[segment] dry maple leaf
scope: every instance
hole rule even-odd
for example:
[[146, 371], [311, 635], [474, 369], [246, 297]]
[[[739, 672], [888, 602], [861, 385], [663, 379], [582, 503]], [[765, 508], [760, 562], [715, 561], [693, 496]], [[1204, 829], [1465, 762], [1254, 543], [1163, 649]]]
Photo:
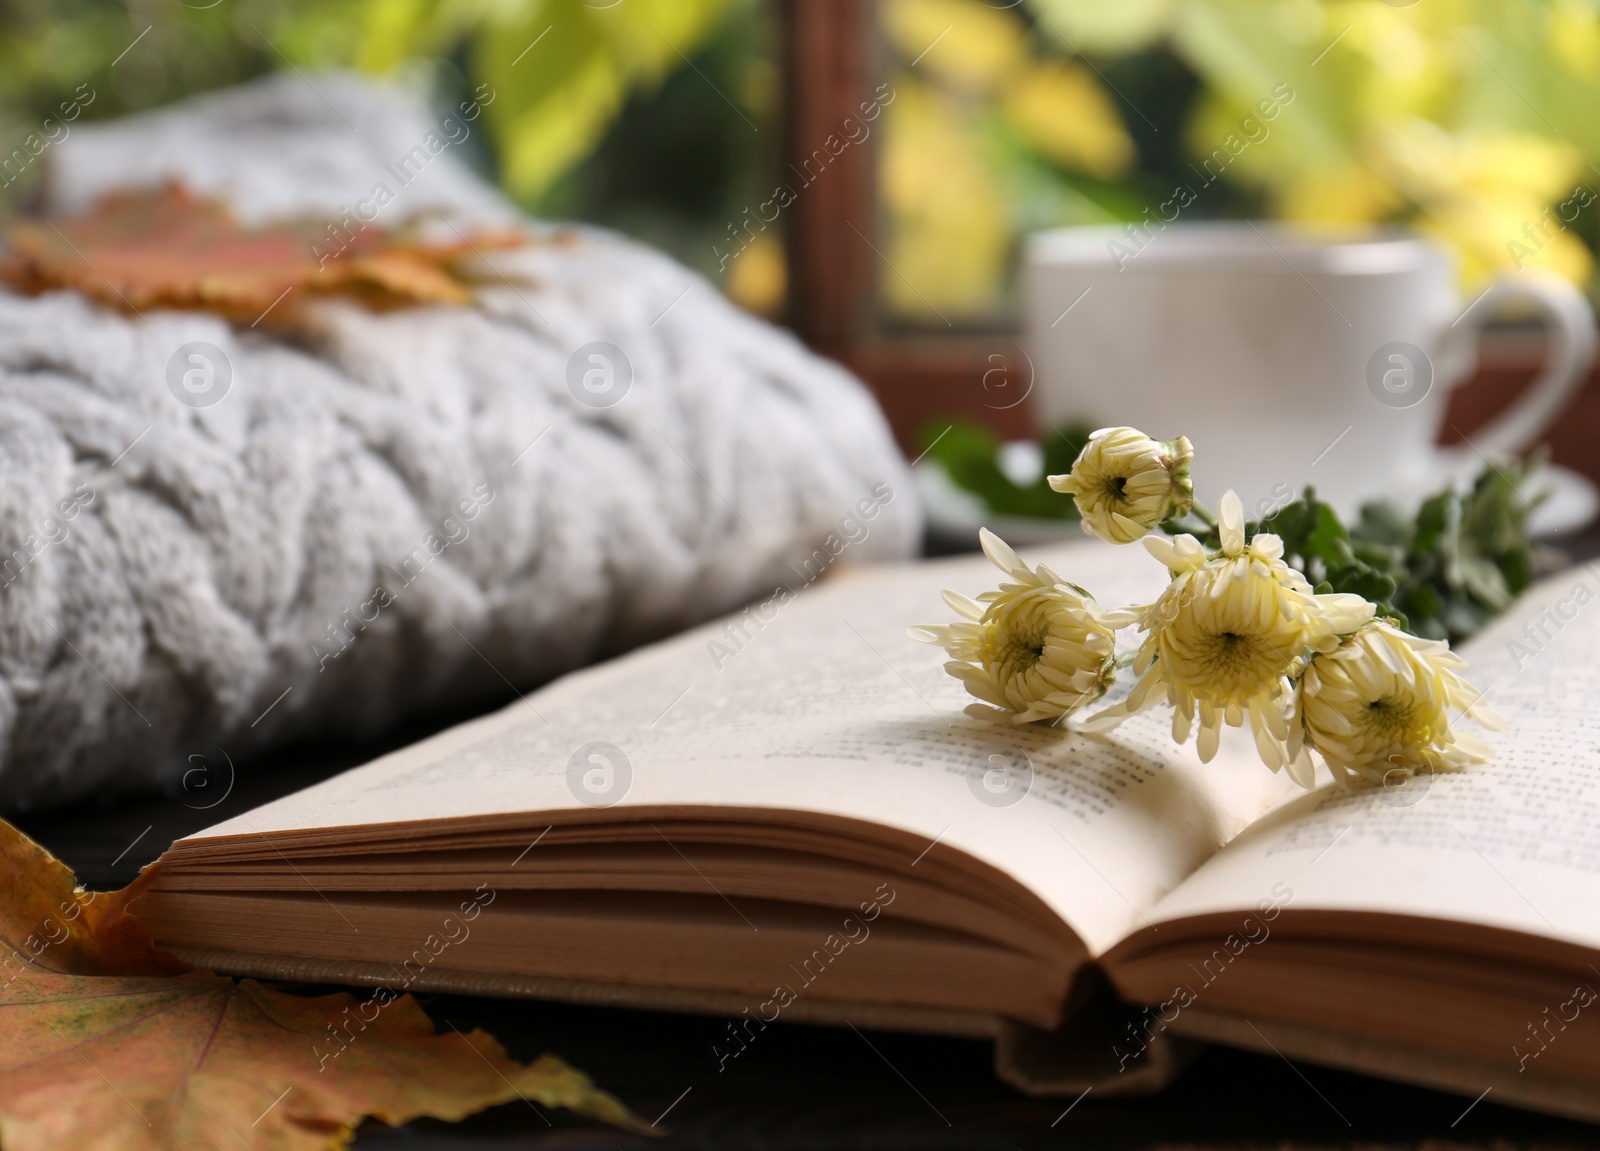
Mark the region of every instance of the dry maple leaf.
[[451, 1120], [515, 1099], [568, 1108], [631, 1129], [644, 1130], [617, 1100], [596, 1088], [588, 1078], [548, 1054], [526, 1067], [511, 1059], [484, 1031], [439, 1033], [412, 998], [382, 992], [364, 1002], [346, 993], [311, 998], [289, 995], [255, 982], [189, 971], [157, 949], [126, 907], [147, 885], [149, 873], [120, 893], [89, 893], [77, 887], [68, 869], [6, 822], [0, 820], [0, 871], [9, 881], [9, 894], [0, 912], [0, 1144], [7, 1151], [156, 1151], [310, 1150], [345, 1146], [357, 1124], [369, 1115], [395, 1125], [423, 1115]]
[[305, 296], [343, 294], [379, 309], [414, 303], [465, 303], [470, 297], [466, 286], [450, 267], [470, 252], [519, 245], [525, 238], [509, 232], [477, 232], [446, 244], [428, 243], [357, 220], [290, 220], [255, 229], [242, 228], [223, 205], [194, 197], [176, 183], [160, 191], [133, 191], [106, 197], [87, 215], [61, 220], [20, 219], [7, 229], [8, 253], [0, 263], [0, 280], [31, 294], [65, 286], [110, 306], [135, 311], [159, 307], [201, 309], [252, 323], [271, 313], [279, 322], [291, 322], [295, 304]]

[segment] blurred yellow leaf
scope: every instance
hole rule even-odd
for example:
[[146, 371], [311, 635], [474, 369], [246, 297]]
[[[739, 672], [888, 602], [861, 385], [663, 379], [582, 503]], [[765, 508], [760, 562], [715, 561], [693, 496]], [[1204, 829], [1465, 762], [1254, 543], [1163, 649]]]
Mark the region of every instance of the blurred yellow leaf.
[[594, 149], [634, 88], [653, 86], [686, 63], [713, 31], [733, 0], [508, 0], [325, 0], [286, 8], [273, 26], [291, 60], [331, 64], [344, 59], [369, 72], [388, 73], [419, 58], [452, 56], [463, 42], [469, 47], [471, 79], [484, 82], [474, 90], [498, 149], [507, 188], [524, 199], [537, 196]]
[[977, 91], [989, 91], [1007, 79], [1011, 68], [1026, 54], [1026, 28], [1012, 11], [975, 0], [883, 0], [880, 17], [885, 34], [908, 64], [912, 62], [949, 84]]
[[1323, 37], [1327, 26], [1328, 16], [1325, 8], [1315, 0], [1276, 0], [1271, 11], [1273, 26], [1288, 42], [1304, 46], [1317, 43], [1319, 37]]
[[747, 247], [740, 251], [729, 268], [726, 290], [728, 295], [735, 303], [757, 314], [770, 317], [776, 316], [782, 308], [787, 293], [787, 268], [782, 244], [770, 233], [762, 232], [753, 239]]
[[1353, 162], [1334, 169], [1304, 171], [1278, 183], [1273, 200], [1275, 215], [1282, 219], [1302, 224], [1369, 223], [1384, 220], [1406, 204], [1406, 200], [1389, 183], [1366, 166]]
[[[1173, 6], [1172, 45], [1205, 82], [1206, 92], [1189, 123], [1188, 142], [1196, 154], [1209, 155], [1230, 133], [1238, 135], [1256, 100], [1280, 82], [1295, 91], [1294, 100], [1225, 166], [1228, 180], [1265, 188], [1277, 214], [1302, 222], [1404, 221], [1422, 228], [1453, 251], [1468, 288], [1496, 270], [1532, 261], [1581, 283], [1591, 274], [1589, 254], [1572, 230], [1548, 227], [1547, 208], [1572, 196], [1586, 155], [1600, 153], [1600, 123], [1575, 111], [1600, 101], [1600, 13], [1594, 0], [1556, 0], [1511, 6], [1491, 0], [1438, 0], [1402, 7], [1363, 0], [1277, 0], [1269, 9], [1258, 0], [1181, 0]], [[1526, 236], [1542, 220], [1549, 235]]]
[[714, 27], [728, 0], [632, 0], [603, 7], [578, 0], [546, 0], [509, 6], [502, 15], [522, 17], [516, 22], [487, 21], [474, 37], [474, 68], [494, 90], [494, 101], [486, 106], [486, 116], [501, 150], [503, 177], [510, 191], [527, 199], [538, 195], [592, 150], [619, 112], [630, 88], [655, 84], [685, 62]]
[[1546, 211], [1547, 206], [1571, 197], [1583, 172], [1582, 154], [1566, 143], [1523, 133], [1451, 134], [1427, 122], [1413, 121], [1380, 134], [1384, 164], [1398, 175], [1409, 196], [1423, 208], [1419, 223], [1456, 252], [1465, 284], [1477, 284], [1495, 270], [1524, 267], [1536, 261], [1544, 268], [1583, 284], [1592, 270], [1588, 254], [1581, 242]]
[[1121, 53], [1143, 49], [1165, 34], [1184, 0], [1033, 0], [1031, 5], [1042, 25], [1068, 44], [1074, 52]]
[[1516, 203], [1463, 196], [1427, 209], [1415, 221], [1415, 225], [1452, 251], [1458, 263], [1459, 279], [1469, 290], [1480, 285], [1496, 272], [1531, 269], [1544, 270], [1580, 284], [1587, 282], [1593, 271], [1593, 260], [1584, 244], [1544, 213], [1544, 205], [1532, 200]]
[[1009, 205], [984, 158], [982, 143], [963, 111], [950, 99], [903, 71], [892, 80], [897, 97], [884, 113], [887, 121], [882, 158], [883, 191], [889, 212], [888, 265], [883, 277], [883, 289], [891, 308], [904, 315], [931, 317], [947, 312], [974, 314], [993, 302], [998, 292], [1013, 239]]
[[1546, 37], [1551, 53], [1576, 76], [1591, 80], [1600, 70], [1600, 20], [1597, 16], [1596, 5], [1588, 0], [1558, 0], [1551, 8]]
[[1582, 170], [1582, 155], [1568, 144], [1522, 133], [1451, 133], [1436, 124], [1415, 118], [1394, 124], [1377, 126], [1370, 137], [1376, 161], [1412, 199], [1421, 204], [1469, 193], [1496, 200], [1548, 202], [1570, 190]]
[[483, 113], [500, 146], [503, 180], [512, 193], [529, 198], [538, 194], [591, 149], [622, 106], [626, 83], [603, 35], [580, 0], [553, 0], [541, 6], [531, 21], [511, 27], [483, 26], [474, 39], [474, 68], [492, 89], [494, 97]]
[[385, 74], [422, 52], [436, 52], [446, 47], [464, 29], [469, 18], [468, 6], [458, 0], [366, 0], [362, 7], [359, 24], [361, 35], [356, 64], [365, 71]]
[[1455, 174], [1470, 187], [1488, 192], [1516, 191], [1545, 202], [1567, 193], [1583, 174], [1583, 157], [1571, 144], [1525, 133], [1474, 134], [1456, 137], [1460, 144]]
[[1319, 66], [1333, 72], [1334, 94], [1343, 105], [1340, 115], [1351, 141], [1357, 140], [1374, 125], [1417, 118], [1439, 121], [1457, 118], [1464, 66], [1480, 63], [1471, 46], [1447, 20], [1454, 17], [1452, 0], [1443, 0], [1432, 12], [1421, 12], [1378, 4], [1331, 6], [1326, 42], [1331, 44], [1342, 29], [1346, 31]]
[[622, 87], [609, 60], [597, 55], [578, 60], [562, 89], [522, 108], [508, 108], [501, 127], [503, 181], [513, 194], [527, 198], [539, 195], [591, 151], [621, 107]]
[[1263, 191], [1275, 214], [1306, 224], [1401, 223], [1418, 226], [1453, 251], [1467, 288], [1498, 270], [1537, 266], [1583, 284], [1593, 273], [1591, 253], [1575, 228], [1580, 210], [1598, 211], [1575, 194], [1586, 163], [1600, 151], [1600, 0], [1434, 0], [1406, 5], [1345, 0], [1027, 0], [1041, 36], [1055, 39], [1063, 53], [1045, 58], [1026, 34], [1018, 46], [970, 0], [886, 0], [885, 30], [904, 61], [927, 53], [916, 75], [943, 83], [945, 92], [912, 93], [891, 120], [884, 171], [896, 244], [890, 254], [903, 277], [885, 275], [887, 295], [913, 313], [979, 308], [974, 299], [997, 286], [1010, 254], [1007, 231], [1042, 215], [986, 131], [996, 110], [1032, 153], [1102, 180], [1121, 178], [1137, 161], [1119, 106], [1073, 54], [1141, 51], [1163, 40], [1201, 77], [1203, 88], [1185, 131], [1191, 158], [1211, 176]]
[[1005, 110], [1013, 125], [1032, 147], [1056, 162], [1108, 181], [1124, 174], [1135, 160], [1135, 148], [1108, 93], [1084, 66], [1072, 61], [1050, 60], [1027, 66], [1006, 94]]

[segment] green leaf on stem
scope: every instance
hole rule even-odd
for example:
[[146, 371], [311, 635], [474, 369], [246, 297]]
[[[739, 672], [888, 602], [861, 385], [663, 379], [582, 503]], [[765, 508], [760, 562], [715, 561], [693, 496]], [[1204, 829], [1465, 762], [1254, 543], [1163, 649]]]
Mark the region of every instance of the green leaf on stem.
[[[1268, 531], [1283, 539], [1285, 559], [1320, 592], [1357, 593], [1377, 605], [1378, 611], [1415, 635], [1459, 642], [1483, 628], [1535, 579], [1534, 553], [1527, 529], [1528, 516], [1544, 496], [1531, 481], [1545, 458], [1540, 454], [1504, 468], [1488, 466], [1466, 490], [1446, 489], [1427, 498], [1410, 518], [1390, 503], [1367, 504], [1351, 528], [1309, 486], [1301, 497], [1247, 527], [1247, 534]], [[1196, 530], [1189, 521], [1164, 528], [1192, 531], [1211, 549], [1220, 545], [1214, 529]]]

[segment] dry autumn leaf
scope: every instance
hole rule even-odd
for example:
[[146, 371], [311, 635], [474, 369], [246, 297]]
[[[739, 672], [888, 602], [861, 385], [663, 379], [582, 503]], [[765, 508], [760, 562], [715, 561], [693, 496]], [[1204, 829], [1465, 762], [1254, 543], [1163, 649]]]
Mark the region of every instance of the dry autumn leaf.
[[146, 880], [114, 894], [90, 893], [77, 887], [69, 870], [13, 827], [0, 820], [0, 871], [11, 881], [0, 916], [0, 1146], [7, 1151], [155, 1151], [159, 1149], [308, 1151], [346, 1145], [355, 1127], [368, 1115], [395, 1125], [423, 1115], [451, 1120], [515, 1099], [567, 1108], [623, 1127], [642, 1129], [619, 1102], [553, 1056], [522, 1066], [483, 1031], [439, 1033], [412, 998], [381, 993], [364, 1001], [345, 993], [312, 998], [289, 995], [255, 982], [185, 971], [176, 960], [159, 952], [127, 909]]
[[[87, 215], [61, 220], [20, 219], [6, 233], [9, 250], [0, 262], [0, 279], [19, 290], [36, 293], [56, 288], [71, 288], [110, 306], [135, 311], [160, 307], [202, 309], [251, 323], [270, 313], [278, 320], [289, 319], [299, 298], [334, 293], [353, 297], [377, 309], [415, 303], [464, 303], [470, 298], [466, 284], [450, 270], [468, 253], [519, 245], [524, 237], [508, 232], [460, 234], [458, 242], [431, 244], [358, 221], [292, 220], [257, 229], [244, 229], [222, 205], [194, 197], [177, 184], [160, 191], [134, 191], [108, 197]], [[284, 302], [298, 288], [301, 295]]]

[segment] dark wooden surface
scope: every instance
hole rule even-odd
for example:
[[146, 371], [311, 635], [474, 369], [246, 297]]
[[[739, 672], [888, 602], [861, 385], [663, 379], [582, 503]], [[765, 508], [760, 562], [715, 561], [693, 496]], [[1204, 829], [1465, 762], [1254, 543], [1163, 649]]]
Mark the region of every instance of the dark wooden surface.
[[1355, 1147], [1588, 1147], [1600, 1144], [1600, 1129], [1496, 1107], [1492, 1096], [1468, 1110], [1471, 1100], [1218, 1048], [1208, 1050], [1169, 1090], [1154, 1099], [1029, 1099], [998, 1084], [991, 1074], [988, 1044], [777, 1024], [764, 1033], [723, 1073], [709, 1051], [724, 1027], [720, 1020], [532, 1005], [513, 1006], [440, 998], [429, 1011], [464, 1029], [469, 1020], [498, 1033], [520, 1057], [554, 1049], [621, 1094], [649, 1122], [666, 1110], [664, 1141], [620, 1137], [604, 1129], [576, 1127], [552, 1115], [550, 1127], [526, 1105], [513, 1104], [454, 1127], [416, 1124], [406, 1133], [374, 1132], [362, 1146], [440, 1151], [506, 1147], [613, 1148], [867, 1148], [988, 1149], [1211, 1147]]

